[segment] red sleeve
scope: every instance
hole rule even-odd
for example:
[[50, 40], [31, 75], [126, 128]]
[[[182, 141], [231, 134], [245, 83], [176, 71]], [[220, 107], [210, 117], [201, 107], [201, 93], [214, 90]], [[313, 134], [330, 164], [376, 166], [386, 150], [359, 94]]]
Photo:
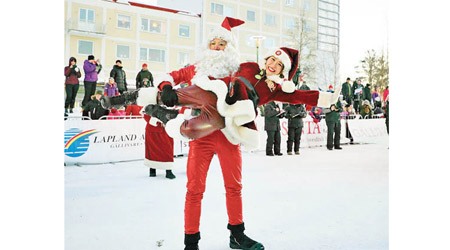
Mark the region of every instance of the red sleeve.
[[317, 104], [318, 99], [319, 95], [319, 91], [315, 90], [301, 91], [303, 90], [297, 90], [292, 93], [287, 93], [282, 91], [281, 89], [281, 85], [278, 85], [276, 89], [273, 91], [275, 92], [273, 96], [272, 97], [273, 100], [291, 104], [304, 104], [312, 106], [316, 106]]
[[65, 67], [64, 73], [66, 77], [68, 77], [70, 73], [71, 69], [70, 67]]
[[191, 66], [185, 67], [177, 71], [173, 71], [169, 73], [172, 78], [173, 78], [174, 84], [175, 85], [186, 82], [190, 82], [192, 80], [195, 75], [196, 71], [195, 70], [195, 66], [193, 65], [189, 65]]

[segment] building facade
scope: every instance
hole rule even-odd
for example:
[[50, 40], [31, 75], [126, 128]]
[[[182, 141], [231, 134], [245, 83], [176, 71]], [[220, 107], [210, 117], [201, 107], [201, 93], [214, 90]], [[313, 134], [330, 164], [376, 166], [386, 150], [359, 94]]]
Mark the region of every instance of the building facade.
[[205, 44], [204, 37], [222, 22], [225, 16], [243, 19], [246, 23], [236, 28], [233, 32], [238, 41], [238, 48], [241, 54], [241, 61], [262, 61], [272, 48], [283, 46], [294, 48], [300, 51], [300, 68], [304, 74], [303, 78], [312, 89], [327, 89], [329, 85], [335, 85], [339, 79], [339, 0], [198, 0], [197, 5], [201, 7], [201, 15], [176, 10], [176, 2], [169, 8], [157, 7], [156, 1], [151, 5], [122, 0], [65, 0], [65, 65], [71, 56], [76, 56], [79, 65], [91, 54], [100, 59], [104, 67], [100, 75], [99, 81], [105, 81], [117, 59], [121, 60], [127, 75], [129, 87], [134, 86], [134, 79], [143, 63], [148, 63], [150, 71], [156, 74], [175, 70], [195, 61], [196, 52]]
[[109, 73], [117, 59], [121, 60], [126, 73], [129, 89], [135, 86], [135, 78], [143, 63], [147, 64], [150, 71], [156, 74], [166, 72], [180, 68], [193, 61], [195, 53], [195, 48], [199, 46], [200, 38], [200, 16], [176, 10], [153, 6], [130, 1], [94, 0], [65, 0], [65, 43], [64, 64], [67, 64], [71, 56], [76, 57], [80, 67], [90, 54], [100, 59], [103, 69], [99, 76], [99, 82], [105, 82], [109, 77]]

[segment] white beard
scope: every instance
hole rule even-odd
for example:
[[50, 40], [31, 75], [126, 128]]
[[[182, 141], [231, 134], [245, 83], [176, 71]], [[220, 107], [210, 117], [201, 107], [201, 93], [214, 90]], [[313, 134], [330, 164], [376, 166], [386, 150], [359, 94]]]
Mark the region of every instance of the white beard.
[[202, 52], [195, 66], [197, 71], [196, 76], [203, 76], [201, 75], [211, 76], [215, 78], [222, 78], [233, 75], [234, 73], [238, 71], [240, 63], [239, 59], [239, 55], [238, 51], [231, 46], [227, 46], [224, 51], [207, 49]]

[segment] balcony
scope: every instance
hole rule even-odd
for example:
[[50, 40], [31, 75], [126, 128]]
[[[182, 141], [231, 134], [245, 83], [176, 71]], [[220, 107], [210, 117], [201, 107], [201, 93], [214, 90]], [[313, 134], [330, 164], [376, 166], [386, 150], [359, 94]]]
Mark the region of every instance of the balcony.
[[102, 37], [106, 36], [106, 25], [99, 23], [81, 22], [78, 20], [67, 19], [69, 20], [66, 20], [66, 32], [73, 35], [87, 36], [94, 37]]

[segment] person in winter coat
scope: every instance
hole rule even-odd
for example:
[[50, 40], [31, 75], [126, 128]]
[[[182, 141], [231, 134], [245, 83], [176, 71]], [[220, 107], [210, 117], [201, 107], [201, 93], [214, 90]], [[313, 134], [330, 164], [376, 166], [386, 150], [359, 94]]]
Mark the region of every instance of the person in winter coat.
[[109, 83], [105, 84], [104, 91], [104, 95], [107, 96], [115, 96], [119, 95], [119, 91], [117, 85], [114, 81], [114, 78], [110, 77], [108, 82]]
[[75, 100], [79, 87], [79, 82], [78, 78], [80, 78], [81, 74], [80, 70], [76, 64], [77, 61], [75, 57], [70, 57], [69, 61], [69, 65], [64, 68], [64, 73], [66, 78], [65, 83], [66, 98], [65, 101], [65, 116], [67, 116], [68, 110], [68, 108], [70, 113], [73, 113], [73, 111]]
[[363, 102], [365, 100], [369, 101], [369, 103], [372, 103], [372, 98], [371, 87], [370, 83], [367, 83], [365, 87], [363, 89], [363, 93], [362, 98]]
[[346, 82], [342, 84], [342, 90], [341, 92], [343, 96], [343, 100], [349, 105], [352, 105], [353, 101], [353, 91], [351, 83], [350, 84], [351, 80], [349, 77], [346, 80]]
[[120, 94], [123, 94], [123, 92], [128, 91], [126, 79], [126, 74], [123, 68], [121, 60], [116, 60], [116, 63], [110, 73], [110, 77], [114, 78], [114, 79], [117, 84], [119, 91]]
[[280, 119], [281, 109], [274, 101], [267, 103], [264, 107], [265, 119], [265, 123], [264, 128], [267, 133], [266, 150], [266, 156], [272, 156], [276, 155], [280, 156], [282, 155], [281, 150], [281, 134]]
[[115, 119], [124, 119], [123, 115], [124, 117], [125, 115], [125, 111], [123, 107], [120, 109], [118, 109], [112, 108], [109, 113], [107, 118], [108, 120]]
[[380, 90], [379, 86], [375, 86], [375, 88], [373, 92], [372, 93], [372, 100], [375, 108], [381, 108], [382, 106], [382, 102], [380, 94]]
[[310, 113], [309, 111], [310, 116], [313, 118], [313, 122], [316, 123], [316, 124], [320, 122], [322, 118], [321, 115], [322, 109], [318, 107], [314, 107]]
[[101, 90], [98, 90], [91, 98], [91, 99], [84, 107], [82, 112], [83, 116], [87, 116], [91, 118], [93, 120], [97, 120], [101, 117], [103, 116], [107, 116], [109, 114], [109, 110], [103, 108], [99, 100], [102, 95], [103, 94]]
[[369, 119], [373, 118], [373, 113], [372, 106], [371, 106], [369, 101], [368, 100], [364, 100], [362, 105], [360, 109], [360, 114], [362, 119]]
[[386, 98], [384, 110], [385, 122], [387, 130], [388, 135], [389, 133], [389, 95], [387, 95]]
[[362, 101], [363, 86], [360, 79], [358, 79], [353, 83], [352, 87], [353, 93], [353, 107], [356, 113], [359, 113], [360, 109], [360, 104]]
[[387, 98], [388, 95], [389, 97], [389, 86], [387, 86], [383, 93], [383, 106], [387, 105], [386, 104]]
[[311, 89], [310, 88], [306, 83], [306, 81], [303, 81], [301, 87], [300, 85], [300, 90], [306, 91]]
[[288, 120], [288, 129], [287, 152], [288, 155], [292, 155], [292, 150], [294, 145], [294, 151], [296, 155], [300, 154], [299, 150], [302, 131], [303, 126], [303, 122], [302, 118], [306, 118], [306, 114], [304, 104], [289, 104], [285, 109], [285, 116]]
[[147, 64], [144, 63], [140, 72], [137, 74], [136, 79], [136, 89], [138, 89], [144, 87], [153, 87], [153, 78], [152, 74], [148, 69], [148, 68]]
[[327, 145], [326, 145], [328, 150], [333, 150], [334, 146], [334, 149], [341, 150], [340, 143], [341, 123], [340, 120], [340, 112], [342, 112], [342, 105], [340, 101], [338, 101], [337, 104], [333, 104], [331, 105], [329, 111], [328, 109], [325, 115], [325, 118], [328, 131], [327, 134]]
[[85, 74], [84, 83], [85, 94], [82, 103], [83, 108], [86, 104], [86, 103], [90, 101], [91, 96], [95, 94], [98, 79], [98, 75], [102, 69], [102, 65], [101, 65], [99, 60], [96, 61], [94, 56], [93, 55], [89, 55], [87, 60], [84, 61], [83, 69]]

